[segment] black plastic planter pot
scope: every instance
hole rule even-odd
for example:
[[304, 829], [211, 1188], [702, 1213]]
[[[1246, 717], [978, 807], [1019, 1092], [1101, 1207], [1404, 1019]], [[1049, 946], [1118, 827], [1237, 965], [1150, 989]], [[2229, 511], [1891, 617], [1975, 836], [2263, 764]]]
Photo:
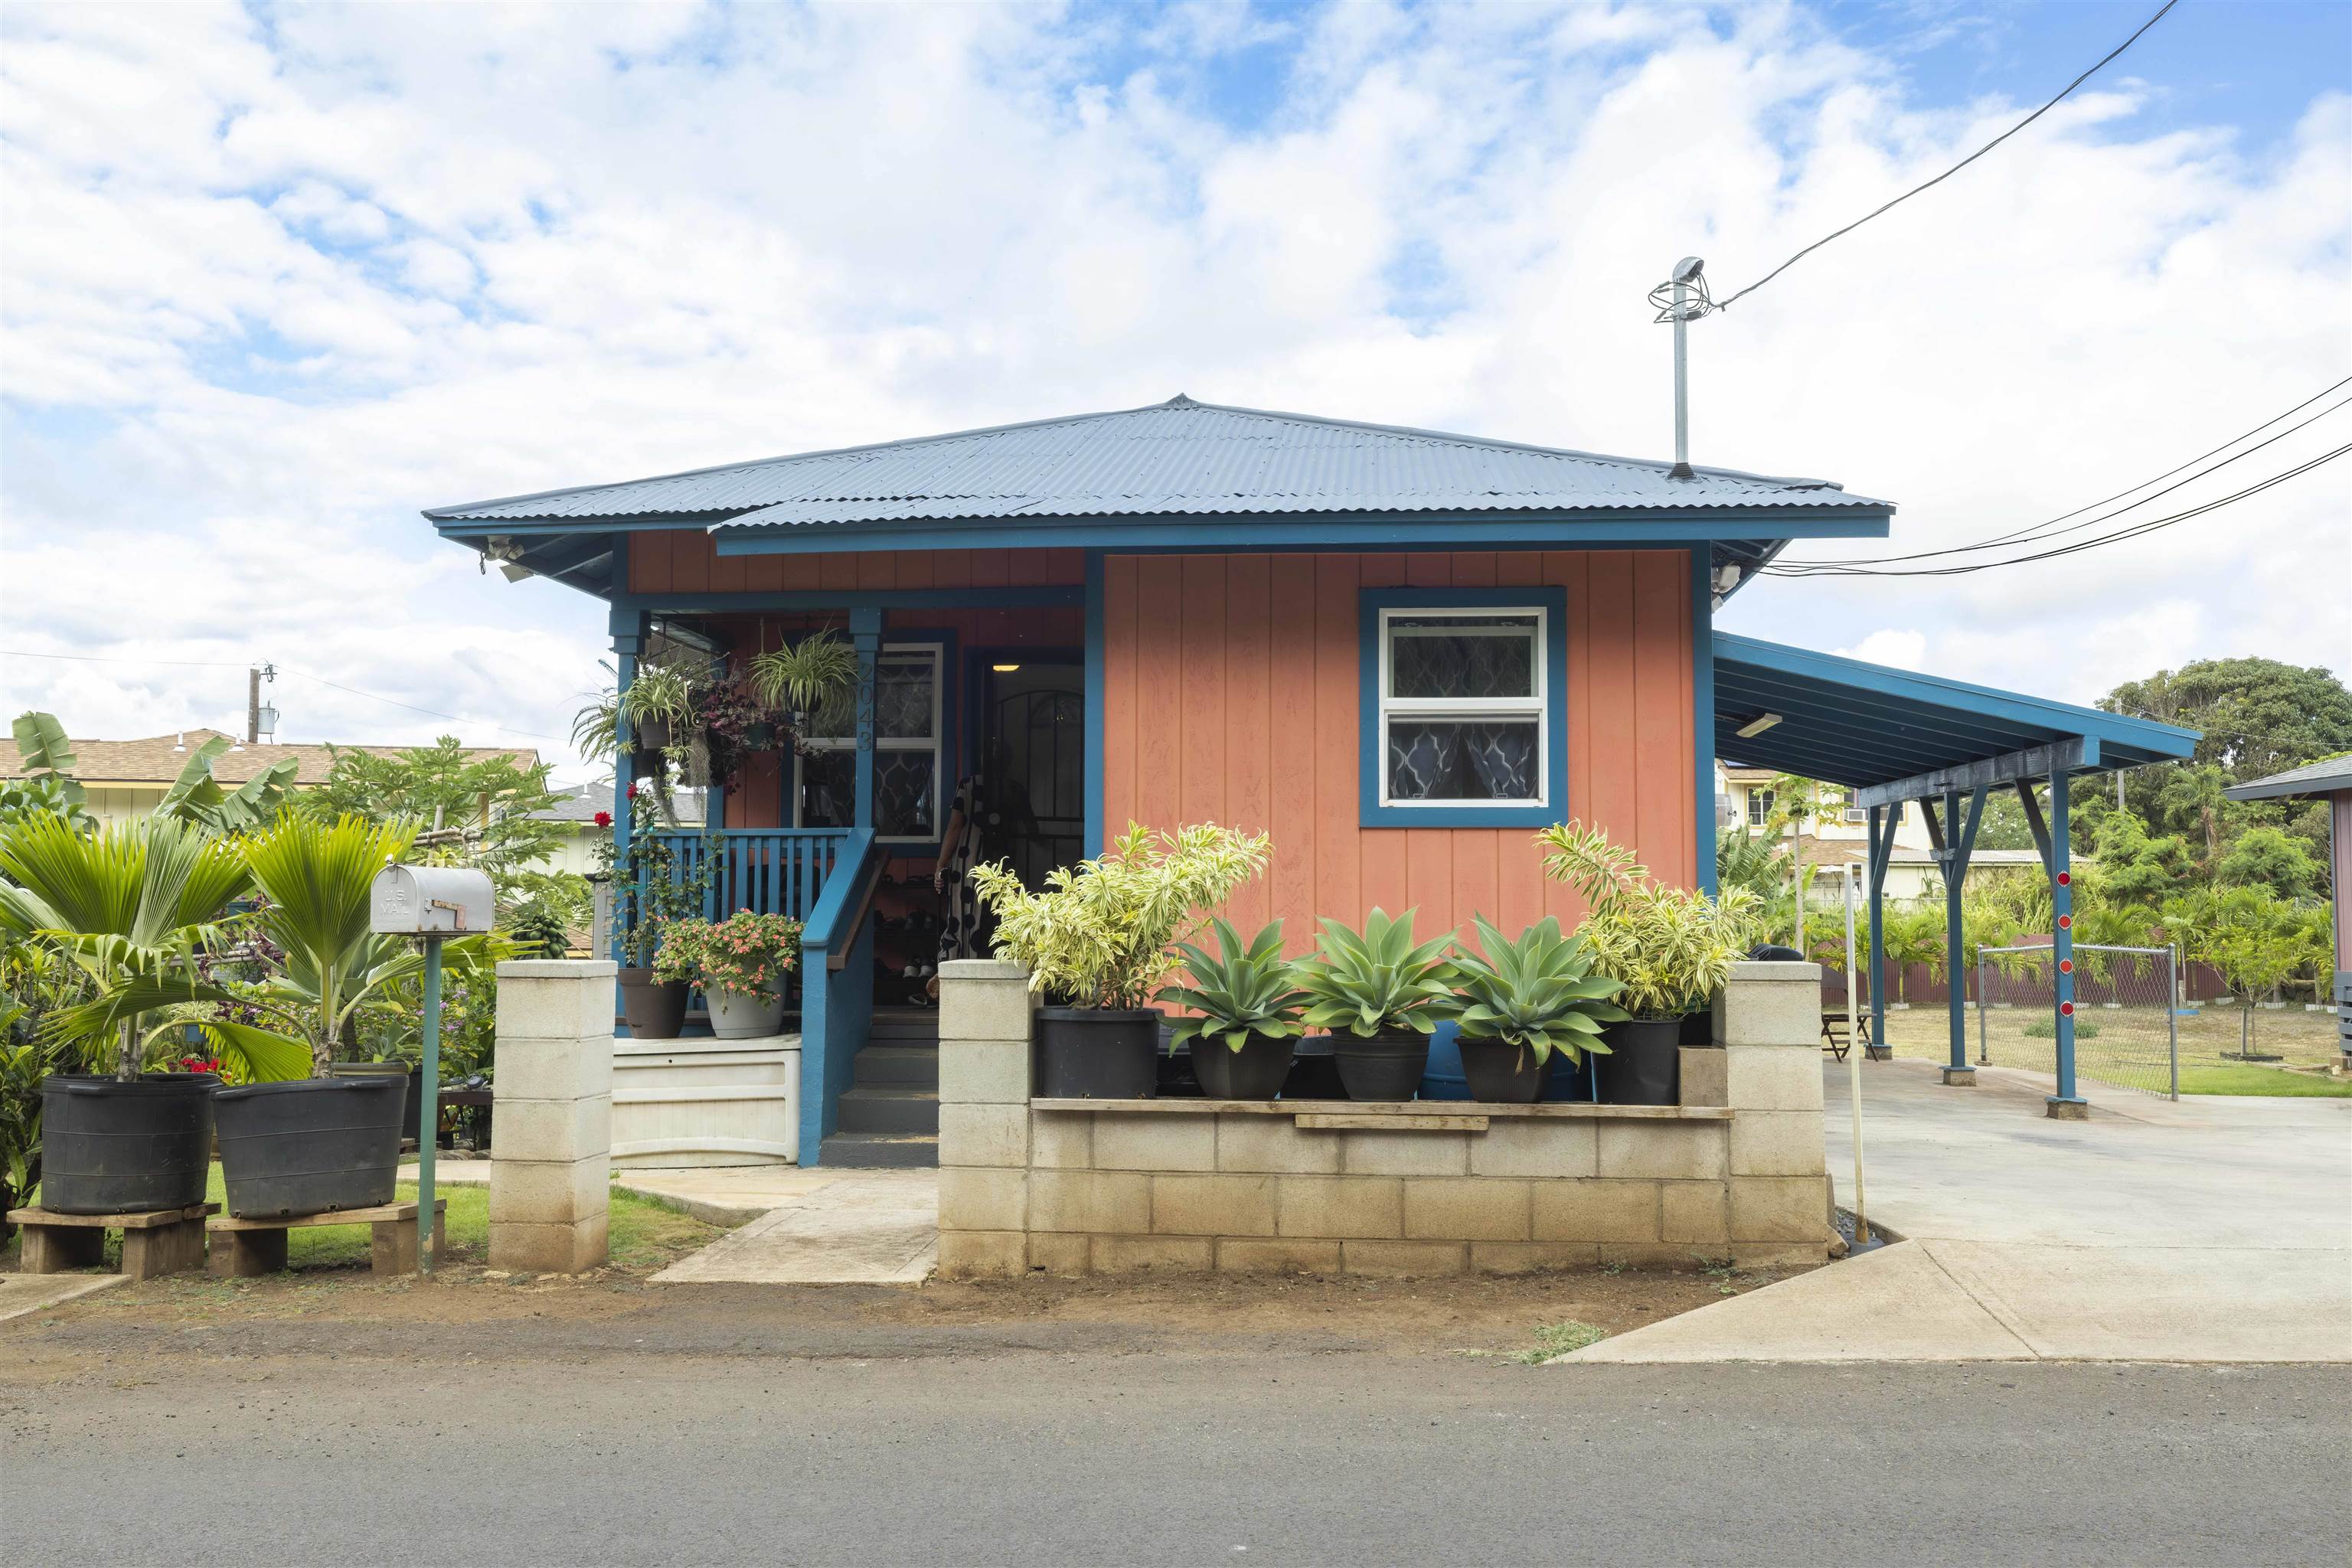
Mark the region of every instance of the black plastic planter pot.
[[1409, 1030], [1367, 1037], [1338, 1032], [1329, 1037], [1337, 1073], [1350, 1101], [1404, 1101], [1415, 1099], [1427, 1067], [1430, 1046], [1429, 1036]]
[[215, 1074], [152, 1074], [128, 1082], [110, 1078], [56, 1076], [43, 1079], [42, 1206], [58, 1213], [89, 1215], [163, 1210], [201, 1203], [205, 1197], [214, 1128], [213, 1091], [220, 1083]]
[[373, 1076], [270, 1082], [217, 1089], [214, 1096], [228, 1214], [242, 1219], [297, 1215], [388, 1205], [395, 1193], [404, 1085], [394, 1077]]
[[1532, 1103], [1541, 1099], [1557, 1053], [1548, 1053], [1539, 1063], [1533, 1048], [1497, 1040], [1483, 1040], [1465, 1037], [1458, 1042], [1471, 1100], [1496, 1103]]
[[1193, 1066], [1204, 1096], [1213, 1100], [1274, 1100], [1287, 1080], [1295, 1053], [1295, 1039], [1251, 1035], [1237, 1053], [1219, 1039], [1197, 1038], [1192, 1041]]
[[670, 720], [667, 718], [646, 717], [634, 721], [631, 727], [635, 745], [638, 750], [659, 752], [670, 744], [672, 727]]
[[1037, 1010], [1034, 1055], [1034, 1092], [1041, 1098], [1109, 1099], [1155, 1099], [1158, 1083], [1157, 1043], [1161, 1015], [1154, 1009], [1127, 1010], [1047, 1007]]
[[397, 1062], [334, 1063], [327, 1068], [331, 1077], [362, 1078], [377, 1076], [400, 1079], [405, 1084], [401, 1125], [403, 1139], [415, 1141], [419, 1136], [422, 1089], [422, 1068]]
[[1342, 1100], [1347, 1094], [1338, 1070], [1333, 1037], [1328, 1035], [1304, 1036], [1294, 1042], [1295, 1050], [1291, 1067], [1279, 1097], [1291, 1100]]
[[617, 972], [624, 1016], [633, 1038], [677, 1038], [683, 1029], [690, 989], [686, 984], [657, 984], [651, 967], [624, 967]]
[[1662, 1019], [1633, 1019], [1605, 1026], [1602, 1036], [1610, 1052], [1597, 1058], [1600, 1100], [1606, 1104], [1671, 1105], [1678, 1103], [1679, 1061], [1683, 1018]]

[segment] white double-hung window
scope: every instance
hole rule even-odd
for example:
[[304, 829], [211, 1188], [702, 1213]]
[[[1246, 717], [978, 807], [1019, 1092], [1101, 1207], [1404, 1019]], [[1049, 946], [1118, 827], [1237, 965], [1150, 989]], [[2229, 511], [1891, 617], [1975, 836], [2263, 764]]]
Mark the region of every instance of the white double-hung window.
[[[875, 712], [875, 829], [878, 838], [901, 842], [931, 842], [940, 838], [941, 819], [943, 710], [941, 647], [935, 644], [886, 645], [877, 658]], [[794, 760], [794, 826], [843, 827], [853, 825], [856, 770], [855, 702], [845, 700], [815, 717], [817, 726], [852, 732], [811, 738]]]
[[1418, 814], [1468, 813], [1467, 820], [1504, 820], [1501, 811], [1539, 812], [1554, 802], [1556, 761], [1555, 606], [1539, 603], [1452, 606], [1433, 594], [1429, 603], [1381, 605], [1375, 609], [1376, 704], [1367, 759], [1376, 769], [1376, 799], [1368, 801], [1381, 821], [1407, 821]]

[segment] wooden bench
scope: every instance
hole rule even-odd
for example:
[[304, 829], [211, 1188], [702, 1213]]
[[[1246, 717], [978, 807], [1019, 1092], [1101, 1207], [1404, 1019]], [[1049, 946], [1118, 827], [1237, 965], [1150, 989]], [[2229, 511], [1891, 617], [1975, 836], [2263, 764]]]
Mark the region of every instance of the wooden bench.
[[124, 1232], [121, 1272], [136, 1281], [203, 1268], [205, 1260], [205, 1217], [222, 1207], [218, 1203], [205, 1203], [179, 1208], [99, 1215], [59, 1214], [37, 1206], [9, 1210], [7, 1219], [23, 1229], [20, 1271], [39, 1276], [102, 1264], [105, 1233], [111, 1228]]
[[[1844, 1009], [1824, 1010], [1822, 1016], [1823, 1048], [1831, 1052], [1837, 1060], [1843, 1061], [1853, 1043], [1853, 1030]], [[1869, 1016], [1865, 1014], [1860, 1021], [1860, 1039], [1871, 1059], [1880, 1059], [1871, 1038]]]
[[[205, 1223], [212, 1241], [207, 1268], [216, 1278], [252, 1278], [287, 1268], [289, 1231], [293, 1228], [365, 1224], [372, 1227], [371, 1267], [377, 1277], [418, 1273], [417, 1226], [418, 1204], [409, 1201], [358, 1209], [333, 1211], [309, 1215], [249, 1218], [218, 1215]], [[433, 1243], [436, 1259], [446, 1252], [446, 1199], [436, 1198]]]

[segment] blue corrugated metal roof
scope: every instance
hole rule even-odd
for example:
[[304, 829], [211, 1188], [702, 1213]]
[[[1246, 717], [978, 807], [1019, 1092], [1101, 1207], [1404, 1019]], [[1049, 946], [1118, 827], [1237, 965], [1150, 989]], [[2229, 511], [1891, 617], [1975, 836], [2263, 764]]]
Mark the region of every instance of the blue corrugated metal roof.
[[[1759, 767], [1855, 787], [1888, 783], [2077, 737], [2096, 739], [2102, 768], [2127, 767], [2188, 757], [2199, 736], [2195, 730], [1717, 632], [1713, 637], [1717, 756], [1727, 765]], [[1777, 724], [1745, 738], [1737, 731], [1767, 713], [1780, 715]]]
[[634, 481], [565, 489], [427, 511], [436, 522], [606, 519], [678, 514], [708, 516], [716, 529], [917, 520], [974, 520], [1108, 515], [1564, 510], [1780, 507], [1891, 510], [1890, 504], [1846, 493], [1832, 482], [1699, 468], [1687, 479], [1672, 479], [1668, 464], [1398, 427], [1202, 404], [1180, 395], [1166, 404], [772, 459]]

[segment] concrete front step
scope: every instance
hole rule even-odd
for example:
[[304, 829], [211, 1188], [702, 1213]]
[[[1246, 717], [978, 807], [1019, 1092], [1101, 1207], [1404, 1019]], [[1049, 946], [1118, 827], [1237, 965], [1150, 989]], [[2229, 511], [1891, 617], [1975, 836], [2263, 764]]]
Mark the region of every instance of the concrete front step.
[[857, 1169], [898, 1168], [935, 1168], [939, 1163], [937, 1136], [891, 1135], [866, 1133], [837, 1133], [824, 1139], [820, 1157], [820, 1166]]
[[845, 1091], [838, 1100], [836, 1126], [843, 1132], [937, 1135], [939, 1125], [939, 1099], [935, 1089], [857, 1087]]
[[938, 1089], [939, 1058], [936, 1047], [872, 1044], [858, 1052], [854, 1059], [854, 1083], [856, 1087]]

